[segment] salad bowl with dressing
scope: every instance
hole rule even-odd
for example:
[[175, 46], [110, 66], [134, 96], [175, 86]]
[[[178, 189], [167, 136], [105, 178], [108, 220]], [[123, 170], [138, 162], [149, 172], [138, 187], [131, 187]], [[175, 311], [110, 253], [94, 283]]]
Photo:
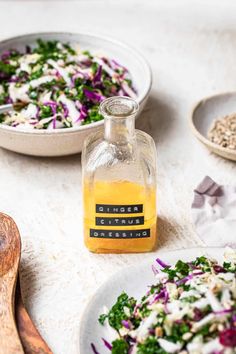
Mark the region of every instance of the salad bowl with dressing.
[[107, 97], [114, 96], [128, 96], [136, 99], [142, 109], [148, 97], [152, 81], [150, 68], [143, 57], [130, 47], [115, 40], [83, 33], [76, 34], [68, 33], [35, 33], [12, 38], [0, 42], [0, 105], [12, 105], [13, 108], [6, 112], [0, 114], [0, 147], [23, 154], [38, 156], [63, 156], [81, 152], [84, 141], [89, 134], [100, 129], [103, 124], [103, 118], [99, 113], [98, 108], [101, 101]]
[[81, 319], [79, 341], [81, 354], [101, 354], [105, 353], [118, 354], [165, 354], [169, 353], [178, 354], [234, 354], [236, 349], [236, 307], [235, 279], [236, 267], [236, 253], [234, 249], [212, 248], [196, 248], [171, 251], [164, 253], [160, 251], [155, 255], [149, 255], [145, 261], [127, 267], [112, 275], [96, 292], [88, 304]]

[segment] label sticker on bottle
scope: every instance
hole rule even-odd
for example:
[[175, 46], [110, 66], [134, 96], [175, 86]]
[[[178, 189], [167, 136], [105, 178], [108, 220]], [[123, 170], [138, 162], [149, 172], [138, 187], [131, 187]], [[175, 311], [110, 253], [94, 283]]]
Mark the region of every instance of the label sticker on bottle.
[[136, 238], [143, 238], [150, 237], [150, 229], [136, 230], [106, 230], [94, 229], [90, 229], [90, 237], [99, 238], [114, 238], [112, 239], [121, 238], [129, 239]]
[[[140, 215], [127, 217], [123, 214], [143, 214], [143, 204], [127, 205], [96, 204], [95, 209], [96, 210], [95, 223], [96, 226], [107, 226], [108, 229], [90, 229], [90, 237], [97, 238], [108, 238], [115, 239], [119, 238], [123, 239], [142, 238], [150, 237], [150, 229], [127, 229], [127, 227], [138, 226], [144, 225], [144, 215]], [[98, 214], [117, 214], [117, 216], [102, 216]], [[109, 228], [116, 226], [120, 228], [119, 230], [109, 229]]]
[[142, 213], [143, 211], [143, 206], [142, 204], [132, 205], [118, 205], [100, 204], [96, 204], [96, 213], [116, 214], [129, 214]]
[[96, 217], [96, 225], [115, 226], [129, 226], [140, 225], [144, 225], [144, 216], [140, 216], [141, 217], [100, 217]]

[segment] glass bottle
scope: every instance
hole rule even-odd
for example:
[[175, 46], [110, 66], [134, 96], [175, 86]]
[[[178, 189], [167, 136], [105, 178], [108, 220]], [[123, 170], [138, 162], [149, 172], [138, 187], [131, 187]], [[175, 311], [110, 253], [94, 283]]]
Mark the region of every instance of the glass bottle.
[[135, 129], [135, 117], [139, 109], [138, 103], [133, 99], [126, 97], [111, 97], [103, 101], [100, 106], [100, 112], [104, 118], [104, 131], [93, 134], [86, 140], [82, 154], [83, 180], [84, 233], [84, 242], [89, 250], [98, 253], [120, 253], [143, 252], [151, 251], [156, 245], [156, 150], [153, 139], [148, 134]]

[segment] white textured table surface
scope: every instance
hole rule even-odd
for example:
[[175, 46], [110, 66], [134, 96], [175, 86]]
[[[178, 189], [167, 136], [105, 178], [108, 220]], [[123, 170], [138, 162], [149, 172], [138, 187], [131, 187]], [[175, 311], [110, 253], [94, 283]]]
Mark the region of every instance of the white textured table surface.
[[[51, 30], [70, 31], [91, 30], [116, 37], [138, 47], [149, 60], [153, 71], [154, 79], [151, 96], [138, 127], [151, 133], [156, 142], [158, 155], [158, 210], [160, 218], [159, 223], [159, 252], [169, 249], [191, 247], [203, 244], [194, 232], [191, 222], [190, 208], [194, 188], [206, 173], [220, 183], [236, 183], [236, 164], [222, 159], [210, 153], [193, 138], [188, 127], [188, 118], [192, 104], [203, 96], [236, 89], [236, 1], [183, 1], [179, 0], [117, 1], [50, 1], [0, 1], [0, 34], [1, 38], [22, 33]], [[144, 255], [92, 255], [83, 247], [81, 203], [81, 171], [80, 156], [53, 159], [37, 158], [22, 156], [0, 149], [0, 210], [11, 215], [16, 221], [21, 232], [23, 247], [21, 268], [23, 293], [29, 311], [48, 343], [56, 354], [78, 354], [78, 331], [81, 314], [87, 301], [101, 283], [113, 273], [127, 264], [136, 263], [143, 259]]]

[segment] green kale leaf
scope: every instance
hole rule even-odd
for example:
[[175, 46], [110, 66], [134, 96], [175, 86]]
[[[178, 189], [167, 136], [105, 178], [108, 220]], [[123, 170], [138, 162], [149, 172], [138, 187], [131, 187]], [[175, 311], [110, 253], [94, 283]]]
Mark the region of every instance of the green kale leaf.
[[129, 298], [127, 294], [126, 293], [122, 293], [117, 299], [117, 301], [113, 306], [107, 315], [106, 314], [102, 314], [99, 318], [99, 323], [104, 324], [105, 319], [108, 318], [108, 321], [111, 327], [117, 330], [118, 330], [123, 327], [122, 323], [122, 319], [123, 320], [129, 319], [125, 311], [125, 308], [128, 308], [130, 310], [131, 314], [136, 304], [136, 300], [133, 298]]
[[112, 354], [128, 354], [129, 349], [129, 345], [128, 344], [125, 340], [121, 339], [118, 339], [112, 342]]
[[167, 354], [160, 346], [156, 338], [152, 336], [151, 336], [147, 338], [144, 343], [140, 344], [138, 344], [138, 349], [137, 354]]

